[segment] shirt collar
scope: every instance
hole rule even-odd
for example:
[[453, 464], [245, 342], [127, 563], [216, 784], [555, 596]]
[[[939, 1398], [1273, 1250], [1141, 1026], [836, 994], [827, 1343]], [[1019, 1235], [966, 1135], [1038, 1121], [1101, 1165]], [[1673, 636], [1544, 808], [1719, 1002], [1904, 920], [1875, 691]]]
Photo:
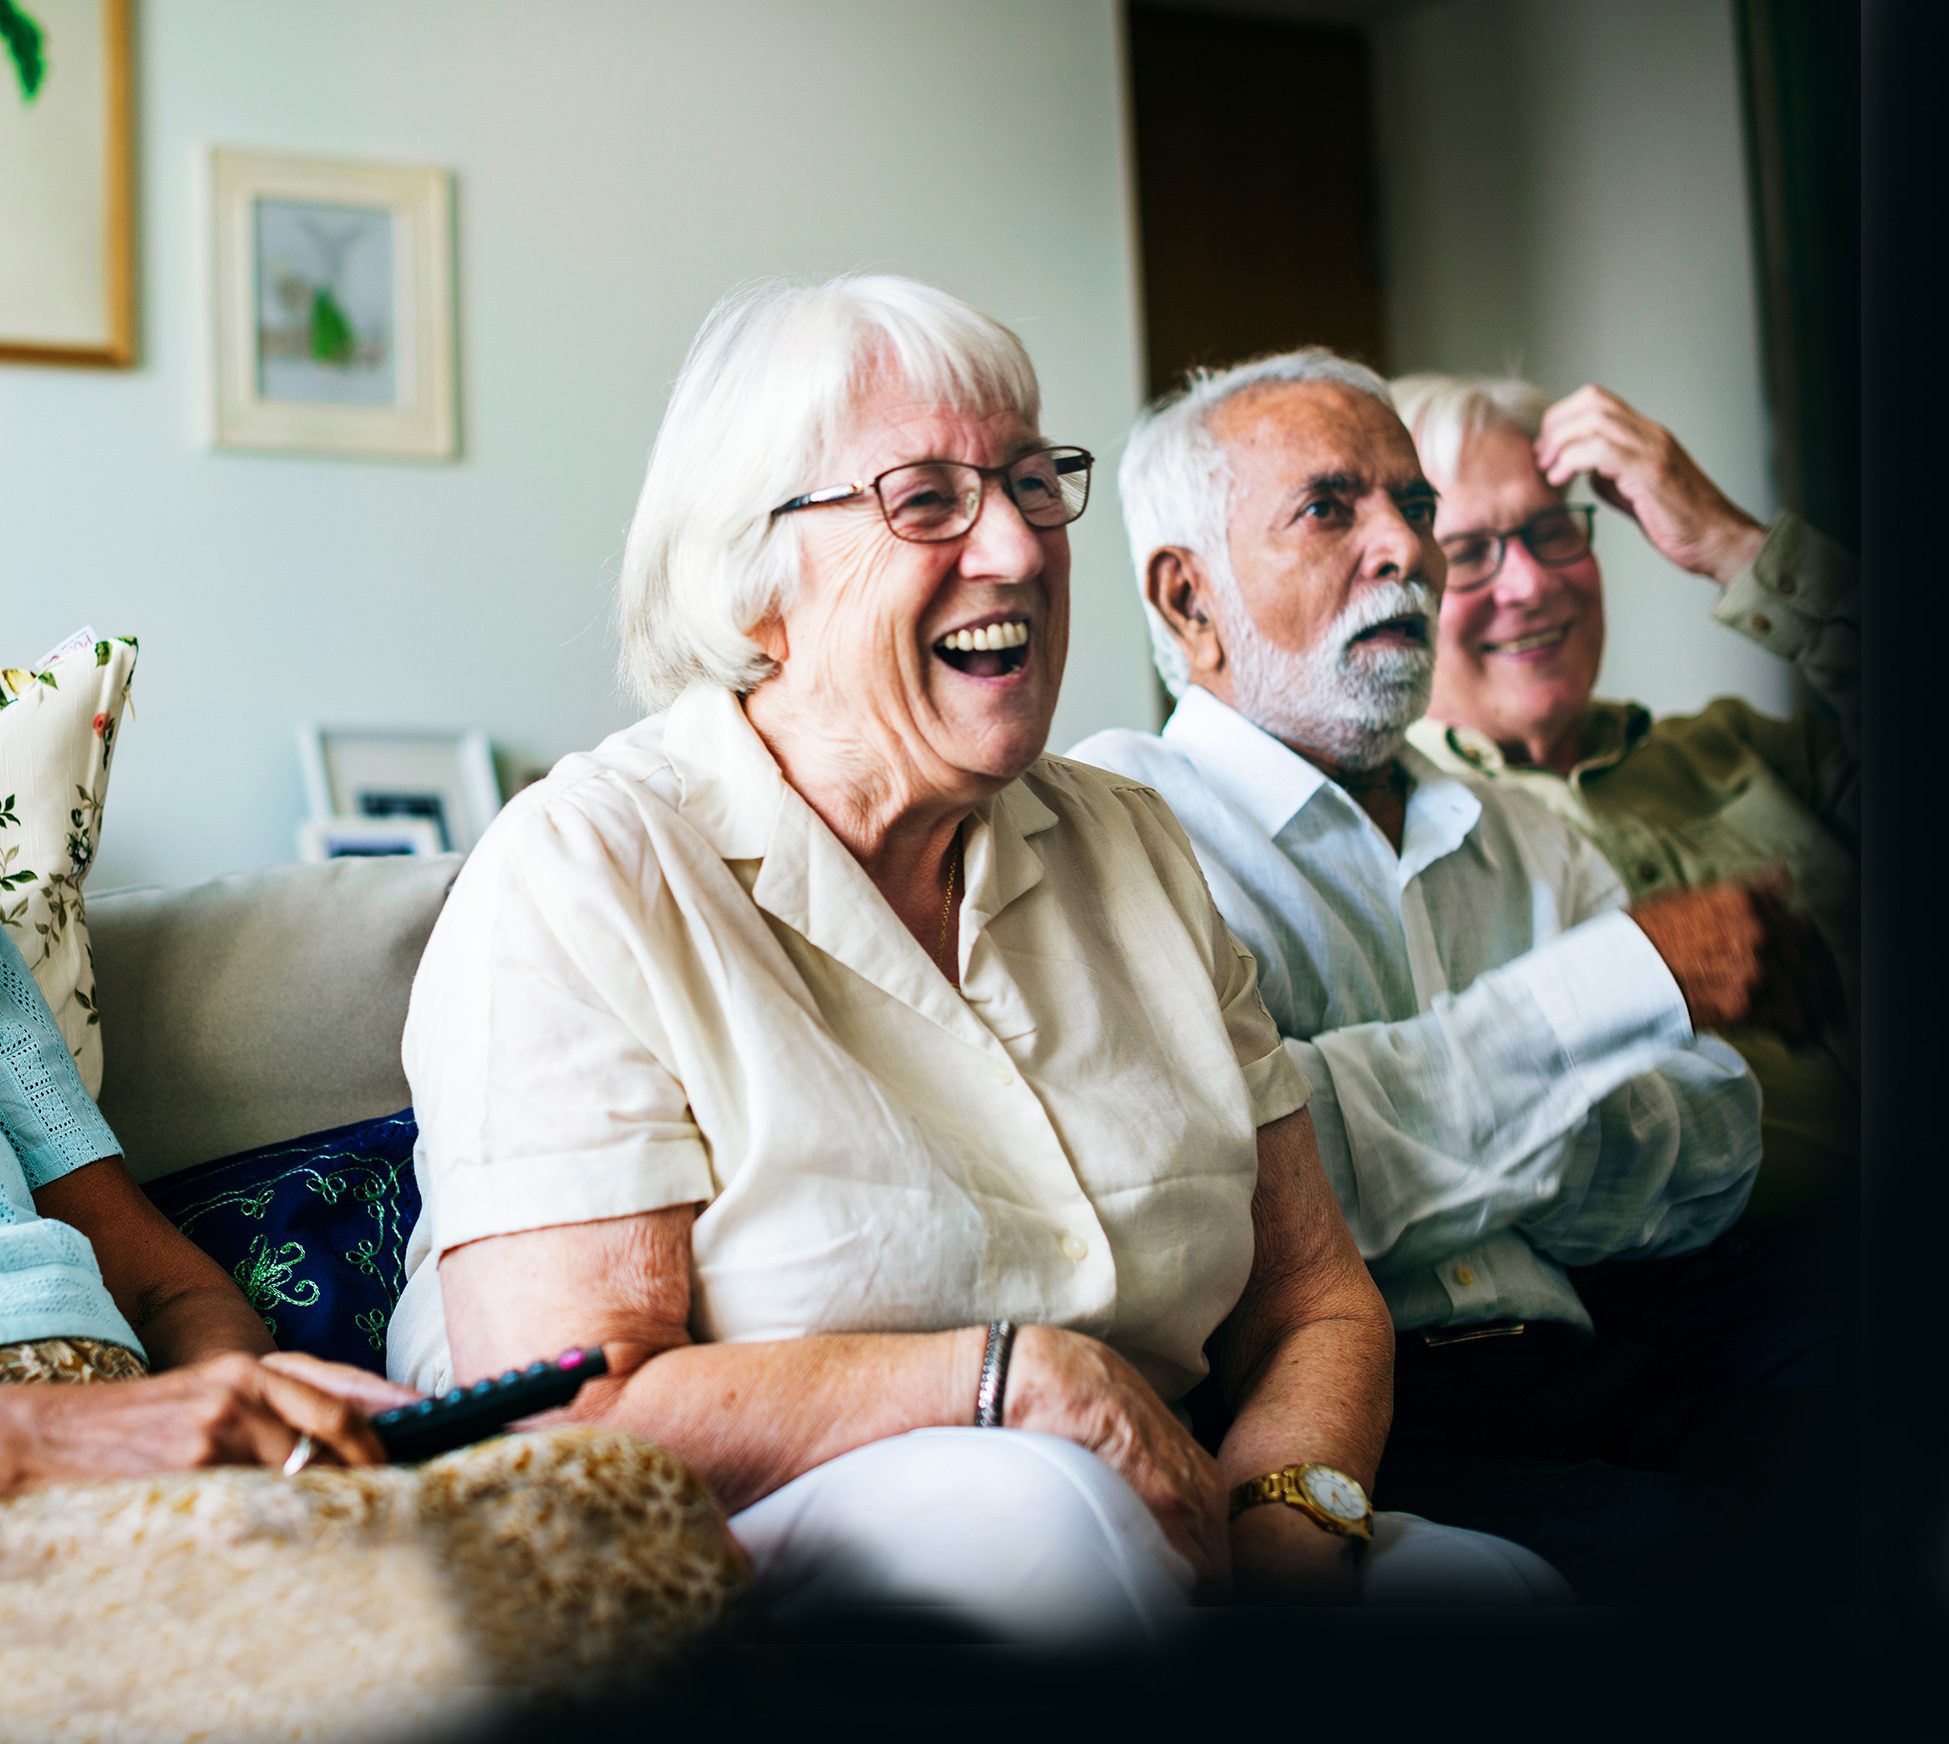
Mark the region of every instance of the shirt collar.
[[678, 809], [723, 859], [762, 859], [772, 838], [788, 788], [781, 771], [746, 718], [738, 696], [720, 686], [698, 682], [685, 689], [665, 713], [662, 749], [679, 779]]
[[1402, 885], [1473, 838], [1476, 850], [1492, 868], [1499, 863], [1487, 837], [1477, 829], [1483, 815], [1479, 793], [1465, 780], [1441, 768], [1412, 745], [1404, 744], [1399, 758], [1412, 783], [1407, 804], [1400, 858]]
[[1199, 685], [1188, 687], [1161, 731], [1162, 741], [1190, 759], [1216, 792], [1270, 837], [1276, 836], [1328, 782], [1328, 778], [1312, 764]]
[[[1652, 724], [1652, 715], [1643, 705], [1596, 700], [1588, 705], [1580, 730], [1580, 754], [1571, 778], [1588, 770], [1608, 767], [1622, 760], [1643, 741]], [[1469, 727], [1451, 724], [1442, 729], [1441, 738], [1451, 752], [1492, 777], [1511, 769], [1499, 745], [1489, 735]], [[1529, 766], [1515, 765], [1518, 772]]]
[[[680, 780], [679, 809], [723, 859], [763, 860], [750, 894], [760, 907], [903, 1003], [977, 1042], [986, 1032], [896, 917], [856, 859], [785, 778], [732, 692], [697, 683], [683, 692], [665, 716], [663, 751]], [[1057, 815], [1020, 778], [974, 807], [963, 834], [964, 914], [984, 925], [1042, 880], [1045, 864], [1032, 839], [1059, 822]]]
[[[1277, 838], [1315, 795], [1329, 787], [1344, 804], [1357, 810], [1356, 802], [1315, 766], [1202, 687], [1188, 687], [1162, 731], [1161, 739], [1192, 761], [1211, 788], [1270, 838]], [[1492, 862], [1494, 857], [1476, 828], [1481, 818], [1481, 800], [1465, 781], [1450, 775], [1405, 742], [1398, 756], [1411, 781], [1404, 821], [1399, 873], [1404, 884], [1476, 834], [1477, 848]]]

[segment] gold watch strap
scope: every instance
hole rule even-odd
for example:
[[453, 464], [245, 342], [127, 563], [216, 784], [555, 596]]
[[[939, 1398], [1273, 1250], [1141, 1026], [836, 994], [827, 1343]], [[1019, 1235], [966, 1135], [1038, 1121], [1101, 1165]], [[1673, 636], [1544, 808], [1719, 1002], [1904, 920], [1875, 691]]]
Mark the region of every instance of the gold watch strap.
[[[1251, 1507], [1271, 1503], [1280, 1503], [1295, 1508], [1326, 1531], [1362, 1540], [1370, 1540], [1372, 1532], [1372, 1508], [1358, 1521], [1349, 1521], [1327, 1511], [1306, 1494], [1302, 1479], [1305, 1472], [1314, 1467], [1304, 1464], [1291, 1466], [1252, 1479], [1235, 1487], [1231, 1493], [1229, 1517], [1234, 1518]], [[1354, 1485], [1354, 1480], [1339, 1473], [1344, 1482]]]

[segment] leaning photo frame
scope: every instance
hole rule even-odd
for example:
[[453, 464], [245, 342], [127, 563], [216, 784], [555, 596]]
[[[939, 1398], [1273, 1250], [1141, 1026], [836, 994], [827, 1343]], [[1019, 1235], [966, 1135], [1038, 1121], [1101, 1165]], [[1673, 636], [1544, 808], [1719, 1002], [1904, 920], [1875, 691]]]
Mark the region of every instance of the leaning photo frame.
[[210, 436], [216, 446], [375, 457], [450, 459], [457, 451], [452, 266], [452, 177], [442, 169], [287, 156], [212, 147], [205, 158], [206, 254], [211, 341]]
[[431, 829], [438, 851], [470, 851], [503, 803], [488, 740], [481, 731], [427, 731], [324, 727], [309, 722], [297, 730], [309, 817], [320, 824], [349, 818], [374, 821], [421, 820]]

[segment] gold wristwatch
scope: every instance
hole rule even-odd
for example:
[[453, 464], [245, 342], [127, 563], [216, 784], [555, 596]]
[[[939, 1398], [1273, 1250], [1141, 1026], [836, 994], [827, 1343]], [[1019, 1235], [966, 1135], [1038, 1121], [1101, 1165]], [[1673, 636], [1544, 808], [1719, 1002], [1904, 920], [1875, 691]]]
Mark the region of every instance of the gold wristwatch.
[[1231, 1493], [1230, 1514], [1233, 1518], [1252, 1506], [1276, 1502], [1297, 1509], [1324, 1530], [1365, 1542], [1372, 1538], [1372, 1510], [1368, 1496], [1357, 1480], [1335, 1468], [1318, 1463], [1295, 1464], [1237, 1486]]

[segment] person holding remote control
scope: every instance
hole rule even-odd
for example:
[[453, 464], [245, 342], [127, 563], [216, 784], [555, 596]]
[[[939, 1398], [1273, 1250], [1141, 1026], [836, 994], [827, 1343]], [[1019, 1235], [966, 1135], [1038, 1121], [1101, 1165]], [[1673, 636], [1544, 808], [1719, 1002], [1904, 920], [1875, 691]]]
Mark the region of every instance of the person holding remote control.
[[[502, 1691], [580, 1689], [592, 1675], [634, 1675], [719, 1616], [742, 1586], [743, 1558], [703, 1486], [658, 1449], [624, 1435], [581, 1429], [476, 1447], [405, 1467], [488, 1434], [513, 1411], [564, 1397], [597, 1361], [578, 1351], [530, 1364], [496, 1409], [442, 1407], [367, 1371], [274, 1350], [263, 1323], [229, 1277], [158, 1213], [131, 1178], [25, 961], [0, 927], [0, 1640], [5, 1640], [7, 1735], [46, 1737], [85, 1710], [117, 1736], [421, 1736], [480, 1716]], [[297, 1596], [335, 1621], [328, 1631], [288, 1626]], [[113, 1627], [98, 1631], [108, 1592]]]
[[[563, 1346], [600, 1346], [608, 1365], [563, 1414], [647, 1435], [697, 1470], [729, 1509], [761, 1590], [783, 1603], [845, 1597], [946, 1604], [1000, 1632], [1040, 1639], [1147, 1628], [1190, 1596], [1243, 1583], [1369, 1602], [1433, 1591], [1516, 1602], [1561, 1596], [1553, 1570], [1514, 1545], [1368, 1509], [1390, 1409], [1391, 1327], [1322, 1175], [1300, 1078], [1169, 810], [1141, 785], [1043, 754], [1067, 649], [1070, 525], [1088, 504], [1092, 455], [1043, 436], [1036, 375], [1016, 335], [949, 294], [904, 278], [857, 276], [734, 292], [708, 318], [672, 391], [624, 552], [620, 630], [645, 718], [521, 793], [493, 823], [459, 875], [416, 976], [404, 1043], [425, 1205], [389, 1340], [388, 1372], [430, 1392], [480, 1381]], [[1180, 1409], [1208, 1360], [1236, 1415], [1215, 1453], [1195, 1440]]]
[[[276, 1353], [269, 1332], [231, 1278], [156, 1210], [122, 1164], [119, 1145], [89, 1096], [30, 970], [5, 929], [0, 927], [0, 1496], [29, 1488], [223, 1464], [281, 1467], [302, 1447], [313, 1457], [348, 1465], [374, 1464], [385, 1456], [364, 1415], [416, 1395], [365, 1371], [295, 1353]], [[114, 1387], [6, 1383], [137, 1381]]]

